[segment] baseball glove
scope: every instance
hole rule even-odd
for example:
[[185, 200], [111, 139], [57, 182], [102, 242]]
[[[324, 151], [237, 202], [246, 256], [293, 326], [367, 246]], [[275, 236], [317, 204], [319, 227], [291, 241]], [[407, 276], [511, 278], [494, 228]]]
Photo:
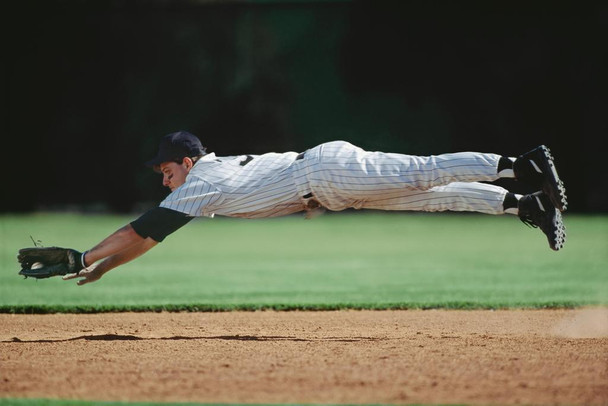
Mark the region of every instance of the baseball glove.
[[56, 276], [65, 275], [69, 273], [76, 273], [85, 268], [84, 259], [84, 254], [73, 249], [56, 247], [32, 247], [19, 250], [18, 259], [22, 269], [19, 272], [20, 275], [40, 279]]

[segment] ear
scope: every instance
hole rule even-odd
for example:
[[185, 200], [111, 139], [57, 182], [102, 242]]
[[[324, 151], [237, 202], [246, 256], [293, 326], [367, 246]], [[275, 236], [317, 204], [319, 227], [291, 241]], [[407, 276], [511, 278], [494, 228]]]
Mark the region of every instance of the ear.
[[182, 164], [185, 165], [185, 166], [188, 171], [193, 167], [194, 163], [190, 157], [186, 157], [184, 158], [183, 159]]

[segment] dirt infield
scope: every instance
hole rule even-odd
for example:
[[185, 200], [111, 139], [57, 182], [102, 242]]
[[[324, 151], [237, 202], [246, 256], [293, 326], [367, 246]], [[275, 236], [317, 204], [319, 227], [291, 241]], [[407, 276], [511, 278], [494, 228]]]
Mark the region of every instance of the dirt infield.
[[98, 400], [251, 403], [422, 403], [608, 405], [608, 309], [580, 309], [575, 310], [445, 311], [235, 312], [231, 313], [131, 313], [84, 315], [0, 315], [0, 397], [56, 398]]

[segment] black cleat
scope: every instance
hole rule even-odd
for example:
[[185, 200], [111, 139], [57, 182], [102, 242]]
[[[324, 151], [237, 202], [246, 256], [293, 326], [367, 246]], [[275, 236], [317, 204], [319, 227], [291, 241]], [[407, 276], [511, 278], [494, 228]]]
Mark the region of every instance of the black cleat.
[[518, 202], [519, 216], [522, 222], [534, 228], [539, 227], [547, 237], [551, 249], [557, 251], [562, 248], [566, 240], [566, 236], [565, 227], [562, 220], [561, 212], [554, 207], [551, 202], [549, 197], [543, 192], [536, 192], [536, 193], [523, 196]]
[[553, 206], [561, 212], [565, 211], [567, 207], [567, 200], [565, 188], [557, 173], [550, 150], [546, 146], [542, 145], [518, 157], [514, 163], [513, 168], [516, 179], [523, 181], [536, 189], [542, 190], [549, 198]]

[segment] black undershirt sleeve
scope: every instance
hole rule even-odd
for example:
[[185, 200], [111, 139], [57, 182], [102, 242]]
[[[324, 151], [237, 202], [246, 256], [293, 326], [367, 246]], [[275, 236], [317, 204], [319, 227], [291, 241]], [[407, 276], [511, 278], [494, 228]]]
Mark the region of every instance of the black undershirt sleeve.
[[162, 242], [167, 236], [183, 226], [193, 219], [193, 217], [181, 212], [161, 207], [155, 207], [142, 215], [137, 219], [130, 223], [136, 233], [143, 238], [149, 237], [158, 242]]

